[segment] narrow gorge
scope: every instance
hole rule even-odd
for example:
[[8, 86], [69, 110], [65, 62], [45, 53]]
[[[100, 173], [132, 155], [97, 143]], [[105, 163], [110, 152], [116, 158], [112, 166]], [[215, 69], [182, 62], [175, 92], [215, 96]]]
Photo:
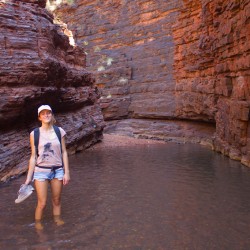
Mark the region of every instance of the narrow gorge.
[[148, 138], [179, 142], [193, 142], [208, 145], [213, 149], [250, 167], [250, 129], [249, 122], [250, 92], [250, 0], [192, 0], [109, 0], [105, 1], [89, 0], [47, 0], [28, 0], [14, 1], [0, 0], [1, 33], [0, 44], [1, 48], [0, 57], [0, 125], [1, 129], [0, 140], [0, 180], [4, 181], [25, 171], [29, 152], [28, 134], [38, 123], [35, 118], [37, 108], [43, 101], [54, 106], [58, 124], [62, 124], [68, 134], [68, 149], [73, 153], [88, 147], [101, 139], [104, 126], [107, 133], [115, 133], [142, 138]]
[[211, 145], [213, 149], [241, 162], [250, 167], [249, 117], [250, 51], [250, 2], [246, 0], [230, 0], [226, 1], [218, 0], [201, 0], [187, 1], [175, 0], [167, 1], [159, 0], [155, 1], [147, 0], [109, 0], [104, 2], [87, 0], [63, 1], [57, 5], [58, 1], [50, 0], [49, 6], [60, 20], [66, 22], [73, 33], [77, 44], [85, 48], [87, 55], [87, 68], [95, 74], [96, 84], [101, 91], [101, 105], [107, 125], [106, 131], [110, 133], [118, 133], [132, 135], [137, 137], [154, 138], [169, 140], [198, 142]]

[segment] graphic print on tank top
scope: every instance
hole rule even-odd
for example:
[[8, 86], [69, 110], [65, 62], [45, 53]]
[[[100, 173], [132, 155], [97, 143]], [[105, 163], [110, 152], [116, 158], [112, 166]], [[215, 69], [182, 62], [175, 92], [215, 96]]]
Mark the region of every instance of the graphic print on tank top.
[[44, 149], [42, 154], [42, 158], [43, 160], [47, 160], [52, 156], [50, 155], [54, 155], [54, 151], [55, 150], [51, 149], [52, 145], [53, 144], [49, 142], [44, 145]]

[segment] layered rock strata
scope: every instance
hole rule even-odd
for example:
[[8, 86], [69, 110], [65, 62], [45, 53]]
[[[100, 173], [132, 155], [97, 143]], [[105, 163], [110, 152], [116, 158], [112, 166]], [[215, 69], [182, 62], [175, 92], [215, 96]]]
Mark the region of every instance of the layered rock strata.
[[[175, 101], [175, 82], [173, 76], [173, 68], [174, 42], [172, 32], [172, 26], [176, 21], [181, 2], [174, 0], [166, 1], [156, 0], [103, 1], [75, 0], [70, 4], [58, 5], [55, 14], [61, 19], [68, 24], [74, 35], [77, 43], [83, 45], [88, 55], [87, 65], [88, 69], [95, 71], [97, 75], [96, 85], [102, 90], [102, 97], [101, 102], [105, 119], [108, 120], [120, 119], [128, 117], [139, 118], [170, 118], [174, 116], [176, 108]], [[57, 2], [50, 0], [50, 4]]]
[[26, 171], [30, 154], [29, 133], [34, 127], [39, 126], [37, 119], [37, 108], [42, 104], [50, 104], [55, 114], [58, 125], [63, 127], [67, 133], [67, 146], [70, 154], [88, 147], [102, 138], [102, 132], [104, 124], [100, 106], [98, 102], [99, 94], [97, 89], [93, 86], [94, 78], [86, 69], [86, 56], [82, 48], [70, 45], [69, 38], [66, 34], [70, 34], [65, 25], [53, 23], [53, 16], [44, 8], [47, 1], [22, 0], [24, 1], [0, 1], [0, 8], [1, 31], [0, 44], [0, 156], [0, 180], [4, 181]]
[[105, 132], [108, 134], [116, 134], [138, 138], [160, 140], [168, 142], [185, 143], [198, 143], [213, 149], [213, 142], [214, 128], [213, 124], [208, 124], [203, 122], [199, 122], [193, 121], [188, 122], [180, 120], [172, 120], [138, 119], [124, 119], [120, 120], [115, 120], [108, 122], [105, 128]]
[[230, 0], [226, 1], [216, 0], [217, 1], [199, 0], [193, 1], [186, 1], [181, 9], [179, 17], [174, 29], [175, 51], [175, 57], [176, 101], [176, 107], [175, 116], [184, 119], [204, 120], [211, 121], [216, 123], [216, 130], [214, 144], [216, 150], [230, 156], [231, 158], [239, 160], [245, 165], [250, 166], [249, 135], [249, 116], [250, 98], [249, 94], [250, 74], [250, 2], [245, 0], [239, 1]]
[[[214, 126], [214, 136], [213, 143], [216, 150], [240, 161], [244, 164], [250, 166], [249, 136], [249, 110], [250, 28], [250, 2], [246, 0], [228, 1], [217, 0], [171, 1], [151, 0], [121, 1], [104, 1], [75, 0], [56, 7], [55, 13], [60, 18], [67, 22], [75, 35], [77, 43], [85, 46], [88, 56], [87, 67], [97, 73], [97, 84], [102, 90], [102, 107], [106, 121], [127, 118], [182, 120], [189, 125], [189, 121], [208, 122], [208, 128]], [[172, 136], [166, 129], [166, 136]], [[56, 1], [50, 0], [51, 4]]]

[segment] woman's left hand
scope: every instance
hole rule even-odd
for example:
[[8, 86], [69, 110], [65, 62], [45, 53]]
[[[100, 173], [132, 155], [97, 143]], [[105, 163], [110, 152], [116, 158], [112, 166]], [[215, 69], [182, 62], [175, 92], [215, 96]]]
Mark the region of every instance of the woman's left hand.
[[65, 173], [63, 179], [63, 185], [67, 185], [69, 183], [70, 179], [70, 175], [67, 173]]

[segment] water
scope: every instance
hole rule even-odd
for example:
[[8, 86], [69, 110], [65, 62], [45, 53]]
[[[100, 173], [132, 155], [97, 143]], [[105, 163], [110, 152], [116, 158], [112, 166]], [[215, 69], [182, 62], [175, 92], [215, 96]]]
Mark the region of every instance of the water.
[[24, 181], [25, 177], [19, 179], [0, 187], [0, 249], [87, 249], [91, 250], [100, 249], [128, 249], [135, 250], [164, 249], [171, 250], [196, 249], [200, 250], [209, 249], [250, 249], [250, 170], [238, 163], [198, 145], [180, 145], [172, 143], [155, 145], [140, 145], [127, 147], [105, 148], [99, 148], [78, 154], [70, 158], [72, 183], [63, 189], [63, 217], [66, 223], [63, 227], [57, 227], [52, 220], [50, 201], [44, 216], [44, 231], [38, 231], [34, 230], [33, 217], [36, 200], [35, 194], [19, 205], [14, 204], [19, 186]]

